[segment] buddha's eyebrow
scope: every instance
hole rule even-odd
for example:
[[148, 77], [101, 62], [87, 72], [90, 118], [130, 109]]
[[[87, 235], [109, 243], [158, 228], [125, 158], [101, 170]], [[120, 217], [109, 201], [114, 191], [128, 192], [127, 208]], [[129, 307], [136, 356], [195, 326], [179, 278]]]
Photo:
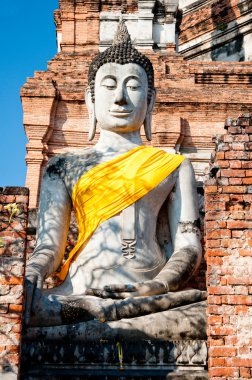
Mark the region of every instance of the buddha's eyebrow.
[[134, 79], [140, 82], [141, 83], [142, 83], [141, 78], [135, 75], [132, 75], [125, 78], [125, 80], [126, 82], [130, 80], [130, 79]]
[[110, 74], [106, 75], [105, 76], [101, 78], [101, 82], [106, 79], [112, 79], [116, 81], [116, 77], [112, 75], [108, 75]]

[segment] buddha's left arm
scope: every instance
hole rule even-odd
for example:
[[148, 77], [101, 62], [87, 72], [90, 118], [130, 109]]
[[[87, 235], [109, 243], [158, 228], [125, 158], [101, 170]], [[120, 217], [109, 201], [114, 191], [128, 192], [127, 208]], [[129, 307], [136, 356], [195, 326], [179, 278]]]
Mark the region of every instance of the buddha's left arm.
[[182, 288], [191, 277], [198, 267], [200, 263], [202, 255], [202, 251], [200, 239], [198, 202], [194, 172], [191, 164], [189, 160], [185, 160], [180, 166], [178, 170], [178, 175], [175, 187], [170, 195], [168, 205], [168, 210], [169, 224], [173, 248], [173, 254], [165, 266], [154, 280], [162, 281], [168, 291], [175, 291]]

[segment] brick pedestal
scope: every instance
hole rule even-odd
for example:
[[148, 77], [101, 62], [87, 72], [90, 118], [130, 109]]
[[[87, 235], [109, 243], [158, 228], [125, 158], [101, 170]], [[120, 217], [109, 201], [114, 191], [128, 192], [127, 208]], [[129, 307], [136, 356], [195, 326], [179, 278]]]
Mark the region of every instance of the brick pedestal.
[[252, 117], [243, 115], [236, 120], [227, 120], [226, 126], [227, 134], [216, 138], [216, 153], [212, 159], [212, 164], [210, 170], [210, 178], [207, 182], [205, 189], [206, 197], [205, 203], [206, 207], [206, 243], [208, 294], [208, 334], [209, 356], [209, 378], [214, 380], [225, 379], [252, 379], [252, 335], [251, 331], [252, 321], [252, 218], [251, 210], [252, 192], [252, 155], [251, 151], [252, 143]]
[[18, 379], [20, 358], [22, 313], [23, 307], [25, 259], [27, 217], [28, 199], [28, 188], [12, 187], [0, 188], [0, 285], [0, 379]]

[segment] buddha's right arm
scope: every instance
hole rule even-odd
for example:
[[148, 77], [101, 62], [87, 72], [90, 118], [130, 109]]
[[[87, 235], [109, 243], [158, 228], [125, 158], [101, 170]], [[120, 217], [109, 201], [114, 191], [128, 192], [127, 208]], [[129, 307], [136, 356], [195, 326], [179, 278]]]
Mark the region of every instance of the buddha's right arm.
[[31, 305], [36, 303], [35, 299], [42, 287], [44, 279], [56, 270], [63, 258], [65, 250], [65, 245], [70, 222], [71, 210], [71, 200], [63, 180], [57, 171], [52, 172], [52, 163], [46, 170], [43, 178], [40, 196], [40, 203], [38, 216], [37, 239], [36, 245], [33, 253], [26, 267], [26, 302], [27, 318], [29, 317]]

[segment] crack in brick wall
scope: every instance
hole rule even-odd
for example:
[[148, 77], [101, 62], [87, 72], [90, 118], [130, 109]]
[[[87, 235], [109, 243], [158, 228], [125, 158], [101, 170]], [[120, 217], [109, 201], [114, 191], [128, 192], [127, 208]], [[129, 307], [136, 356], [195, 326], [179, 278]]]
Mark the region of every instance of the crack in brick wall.
[[252, 336], [251, 332], [252, 320], [252, 216], [251, 208], [252, 194], [252, 115], [243, 115], [236, 120], [228, 119], [226, 123], [227, 134], [215, 138], [216, 150], [212, 157], [212, 162], [210, 168], [210, 176], [205, 187], [205, 204], [206, 214], [205, 218], [206, 240], [207, 277], [208, 301], [208, 335], [209, 357], [209, 377], [214, 380], [221, 379], [252, 379]]

